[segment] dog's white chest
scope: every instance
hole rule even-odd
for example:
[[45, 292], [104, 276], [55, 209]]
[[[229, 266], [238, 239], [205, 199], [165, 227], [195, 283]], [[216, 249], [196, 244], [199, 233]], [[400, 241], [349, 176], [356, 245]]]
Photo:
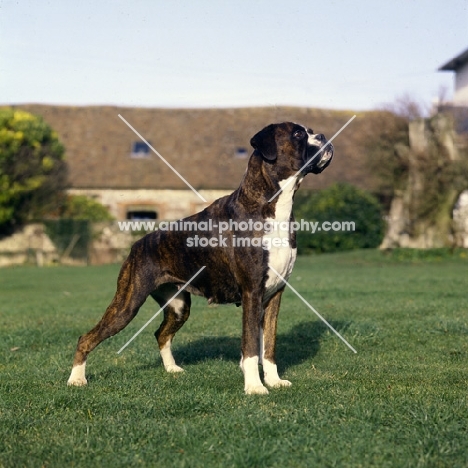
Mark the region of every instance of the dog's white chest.
[[264, 296], [264, 302], [268, 301], [273, 295], [277, 291], [283, 286], [283, 282], [278, 274], [286, 280], [288, 279], [292, 271], [297, 255], [297, 249], [290, 246], [290, 240], [289, 223], [291, 214], [296, 182], [295, 180], [289, 182], [290, 178], [279, 183], [283, 190], [278, 197], [275, 210], [275, 216], [266, 220], [273, 228], [263, 236], [263, 246], [269, 246], [268, 270]]

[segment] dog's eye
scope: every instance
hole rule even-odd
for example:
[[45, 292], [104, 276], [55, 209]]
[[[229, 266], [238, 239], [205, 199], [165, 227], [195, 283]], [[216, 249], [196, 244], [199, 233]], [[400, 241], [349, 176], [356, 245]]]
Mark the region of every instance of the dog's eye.
[[305, 137], [305, 131], [303, 130], [297, 130], [293, 133], [293, 137], [297, 139], [301, 139]]

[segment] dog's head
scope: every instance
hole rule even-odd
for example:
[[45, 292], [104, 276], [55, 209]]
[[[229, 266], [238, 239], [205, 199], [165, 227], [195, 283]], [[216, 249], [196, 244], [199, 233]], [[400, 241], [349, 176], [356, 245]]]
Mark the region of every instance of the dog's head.
[[287, 178], [294, 173], [299, 172], [305, 175], [309, 173], [317, 174], [322, 172], [330, 163], [333, 157], [334, 151], [333, 145], [328, 141], [323, 134], [315, 134], [311, 129], [292, 122], [286, 122], [282, 123], [269, 125], [253, 136], [250, 142], [256, 153], [260, 155], [267, 163], [278, 165], [283, 168], [282, 172], [288, 172], [286, 168], [290, 168], [290, 174], [284, 174]]

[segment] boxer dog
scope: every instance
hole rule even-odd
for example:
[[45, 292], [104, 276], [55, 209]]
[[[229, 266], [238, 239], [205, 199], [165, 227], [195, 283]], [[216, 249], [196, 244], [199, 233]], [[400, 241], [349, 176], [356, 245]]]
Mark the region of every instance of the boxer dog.
[[[191, 294], [206, 297], [210, 303], [242, 305], [243, 311], [240, 367], [244, 374], [244, 389], [247, 394], [265, 394], [269, 392], [260, 379], [259, 364], [263, 367], [264, 382], [269, 387], [291, 386], [291, 382], [279, 378], [275, 357], [277, 318], [285, 282], [290, 276], [296, 257], [295, 231], [277, 228], [294, 220], [292, 210], [294, 195], [304, 176], [310, 173], [319, 174], [330, 164], [333, 156], [333, 147], [322, 134], [316, 134], [310, 129], [292, 122], [269, 125], [253, 136], [250, 142], [254, 150], [249, 159], [247, 169], [239, 187], [231, 195], [220, 198], [202, 211], [181, 221], [191, 226], [209, 223], [213, 226], [230, 226], [221, 233], [212, 231], [208, 240], [206, 231], [160, 230], [148, 234], [134, 244], [120, 271], [115, 295], [99, 323], [86, 334], [79, 338], [68, 384], [77, 386], [86, 385], [85, 367], [88, 354], [104, 340], [118, 333], [129, 324], [149, 295], [162, 307], [168, 302], [164, 309], [164, 318], [155, 335], [166, 372], [180, 372], [184, 370], [176, 364], [171, 351], [171, 344], [175, 334], [187, 320], [190, 314]], [[246, 230], [240, 228], [247, 225], [266, 228]], [[193, 240], [205, 237], [205, 246]], [[201, 272], [188, 284], [189, 280], [202, 268]]]

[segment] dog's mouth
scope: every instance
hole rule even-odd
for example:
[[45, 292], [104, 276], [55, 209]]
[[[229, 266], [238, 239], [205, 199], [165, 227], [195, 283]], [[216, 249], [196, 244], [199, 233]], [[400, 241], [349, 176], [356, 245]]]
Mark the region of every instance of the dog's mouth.
[[306, 153], [306, 165], [303, 172], [306, 174], [311, 173], [318, 174], [328, 167], [333, 157], [334, 153], [334, 147], [330, 142], [326, 142], [326, 143], [320, 146], [312, 145], [308, 145]]

